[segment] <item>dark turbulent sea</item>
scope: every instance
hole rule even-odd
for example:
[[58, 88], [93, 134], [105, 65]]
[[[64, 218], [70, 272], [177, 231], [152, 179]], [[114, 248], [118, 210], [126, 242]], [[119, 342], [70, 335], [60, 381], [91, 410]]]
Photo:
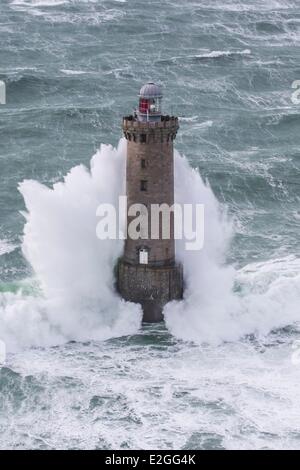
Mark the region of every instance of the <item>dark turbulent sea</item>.
[[[293, 82], [300, 79], [300, 5], [298, 0], [165, 0], [0, 0], [0, 79], [7, 84], [7, 105], [0, 105], [0, 341], [7, 346], [7, 361], [0, 370], [0, 448], [19, 449], [89, 448], [108, 449], [300, 449], [300, 364], [297, 353], [300, 347], [300, 104], [292, 100]], [[122, 249], [120, 242], [100, 244], [95, 235], [95, 209], [100, 201], [114, 201], [123, 183], [124, 144], [121, 139], [121, 117], [135, 107], [139, 87], [150, 79], [164, 84], [164, 110], [180, 117], [180, 131], [176, 140], [176, 148], [201, 175], [192, 172], [183, 158], [176, 156], [176, 197], [205, 203], [205, 243], [202, 252], [189, 257], [182, 254], [188, 287], [184, 304], [167, 306], [166, 325], [141, 326], [139, 308], [121, 303], [113, 290], [113, 263]]]

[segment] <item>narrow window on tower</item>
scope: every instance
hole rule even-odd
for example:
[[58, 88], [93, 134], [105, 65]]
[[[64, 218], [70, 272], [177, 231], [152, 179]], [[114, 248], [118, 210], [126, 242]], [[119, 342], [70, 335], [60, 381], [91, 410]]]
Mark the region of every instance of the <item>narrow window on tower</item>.
[[146, 134], [141, 134], [140, 137], [140, 143], [146, 143]]
[[145, 180], [141, 180], [140, 183], [140, 190], [143, 191], [147, 191], [148, 182]]
[[145, 159], [141, 159], [141, 168], [144, 169], [146, 168], [146, 160]]

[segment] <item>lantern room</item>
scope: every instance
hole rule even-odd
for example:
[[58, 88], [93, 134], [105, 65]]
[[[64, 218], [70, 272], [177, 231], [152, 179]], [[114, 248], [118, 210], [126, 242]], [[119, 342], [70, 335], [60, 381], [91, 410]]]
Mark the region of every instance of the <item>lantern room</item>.
[[139, 100], [138, 119], [141, 121], [160, 121], [161, 117], [161, 109], [162, 95], [162, 91], [160, 86], [152, 82], [149, 82], [141, 88], [139, 95]]

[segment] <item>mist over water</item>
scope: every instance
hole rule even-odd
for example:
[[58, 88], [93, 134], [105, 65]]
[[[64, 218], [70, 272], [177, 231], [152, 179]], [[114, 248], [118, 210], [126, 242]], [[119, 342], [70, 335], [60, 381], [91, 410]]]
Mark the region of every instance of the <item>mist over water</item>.
[[[299, 366], [293, 359], [299, 334], [300, 271], [299, 107], [291, 102], [292, 82], [299, 78], [299, 6], [297, 1], [223, 0], [150, 2], [106, 0], [4, 0], [0, 7], [0, 80], [6, 81], [7, 105], [0, 107], [0, 340], [5, 341], [8, 351], [6, 366], [0, 369], [0, 448], [154, 448], [161, 449], [300, 448]], [[185, 252], [184, 241], [177, 243], [177, 257], [184, 265], [186, 285], [184, 301], [171, 303], [165, 309], [165, 325], [142, 325], [140, 307], [120, 300], [115, 291], [113, 267], [123, 248], [123, 241], [99, 241], [96, 237], [96, 207], [102, 202], [115, 202], [124, 191], [125, 142], [121, 139], [121, 117], [133, 109], [140, 86], [150, 79], [164, 84], [164, 111], [180, 116], [180, 129], [175, 144], [176, 202], [205, 204], [204, 250]]]

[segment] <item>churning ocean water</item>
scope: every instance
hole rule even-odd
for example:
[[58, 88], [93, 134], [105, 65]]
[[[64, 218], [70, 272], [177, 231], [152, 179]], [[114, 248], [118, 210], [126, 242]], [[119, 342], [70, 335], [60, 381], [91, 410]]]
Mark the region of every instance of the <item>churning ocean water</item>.
[[[0, 79], [6, 83], [7, 105], [0, 105], [0, 339], [7, 349], [6, 363], [0, 370], [0, 449], [300, 449], [300, 368], [298, 357], [300, 334], [300, 105], [292, 101], [292, 83], [300, 78], [300, 6], [298, 0], [148, 0], [0, 0]], [[180, 116], [180, 128], [175, 146], [176, 200], [205, 203], [205, 243], [202, 252], [186, 254], [178, 245], [178, 256], [184, 263], [187, 288], [183, 302], [166, 306], [165, 325], [142, 326], [140, 307], [120, 301], [114, 290], [113, 265], [122, 251], [122, 242], [99, 242], [95, 235], [97, 206], [101, 202], [115, 202], [124, 185], [125, 142], [121, 138], [121, 118], [136, 106], [138, 89], [150, 79], [164, 85], [164, 111]]]

